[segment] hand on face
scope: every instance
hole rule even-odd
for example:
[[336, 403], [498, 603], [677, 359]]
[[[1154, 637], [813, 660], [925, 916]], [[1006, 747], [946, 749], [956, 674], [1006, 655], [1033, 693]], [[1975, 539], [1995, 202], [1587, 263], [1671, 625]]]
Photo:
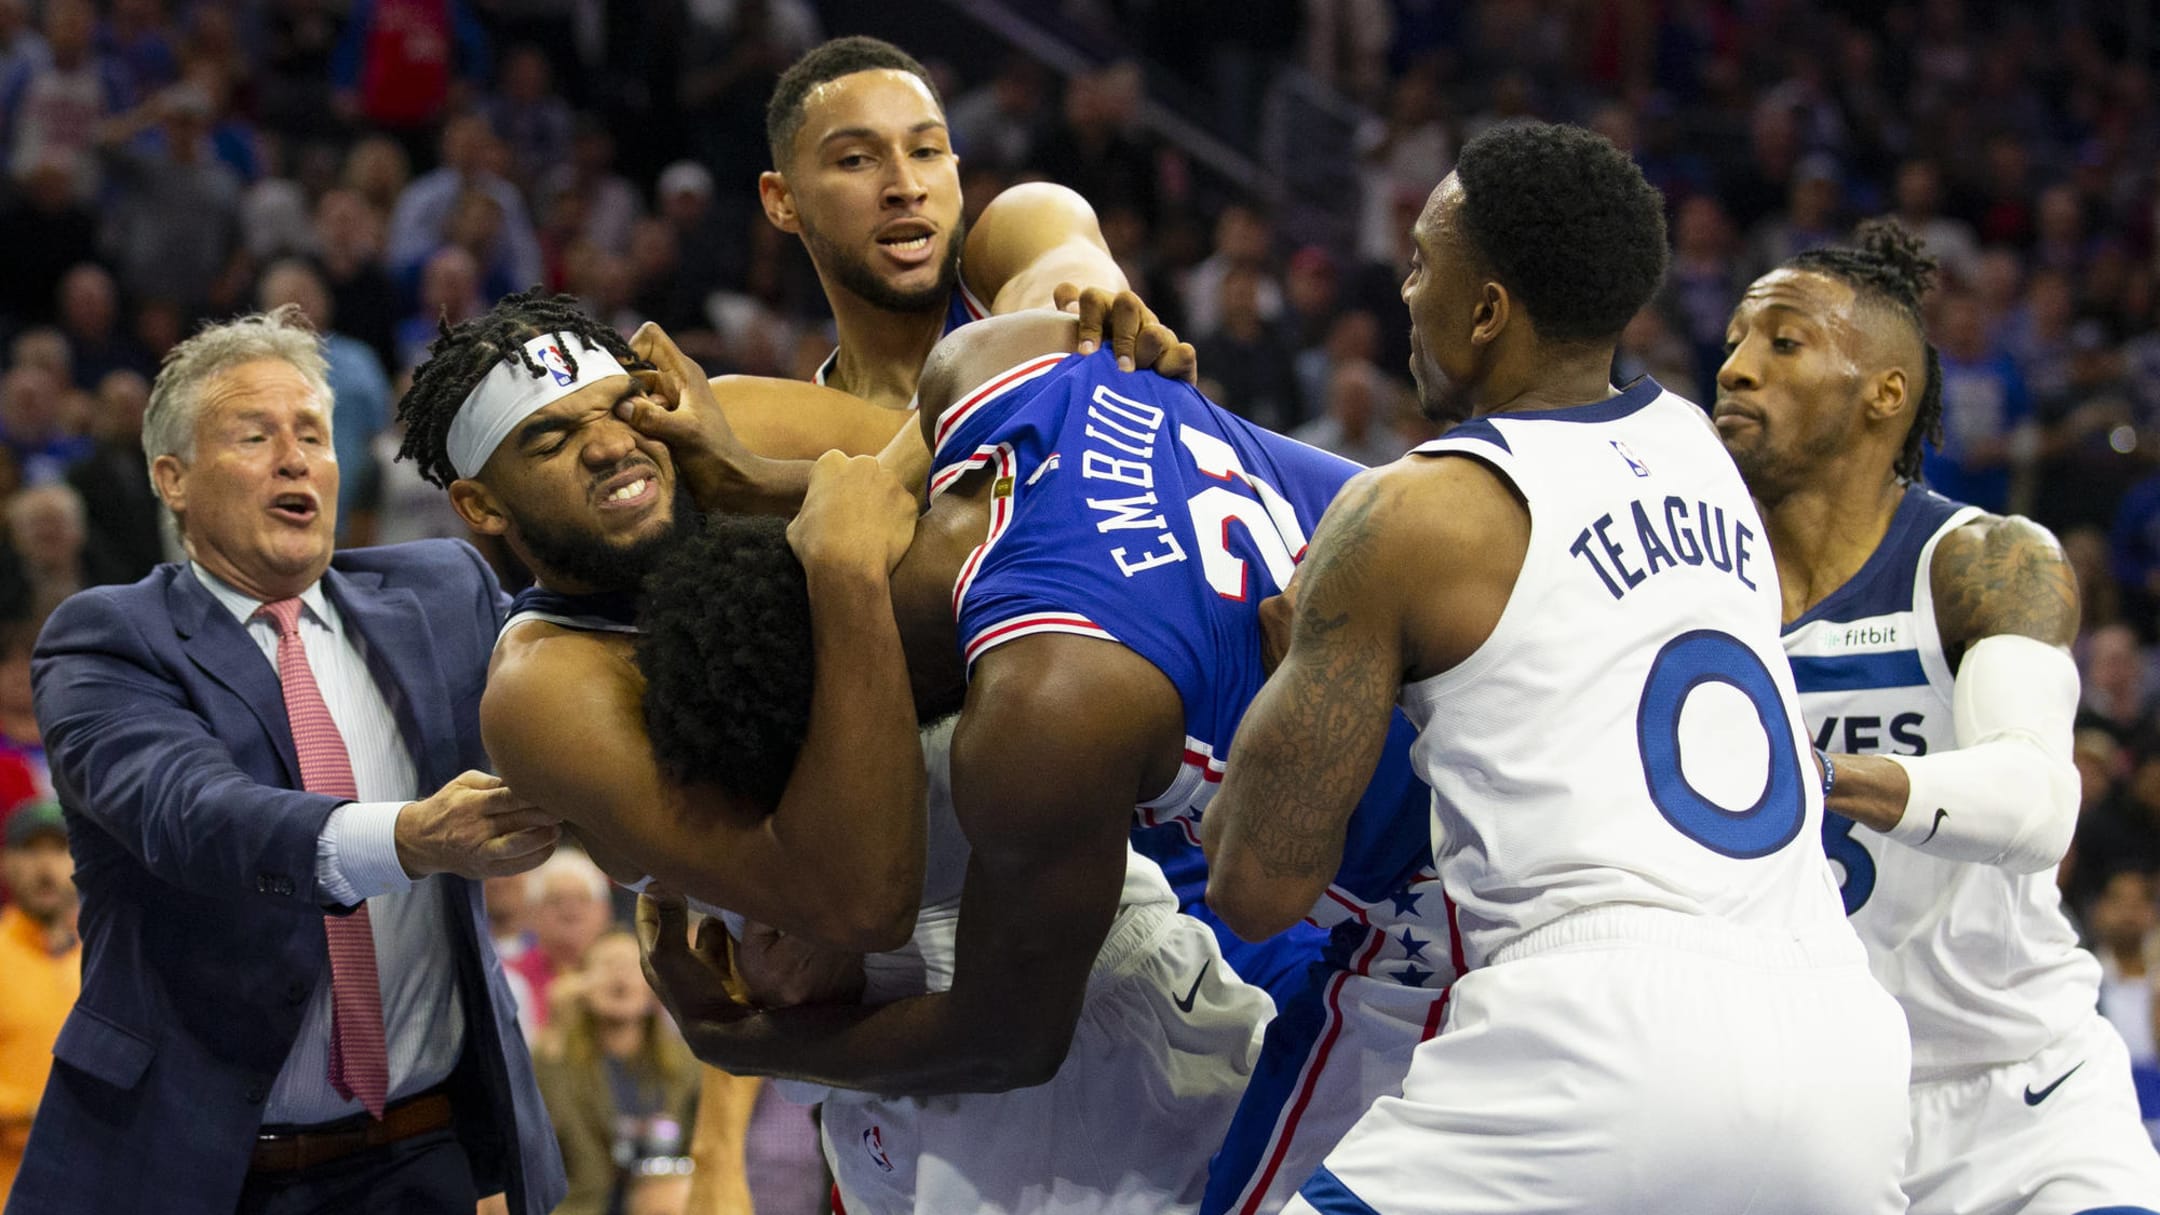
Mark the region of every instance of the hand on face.
[[628, 399], [616, 405], [616, 415], [640, 433], [667, 445], [686, 490], [702, 509], [720, 507], [728, 491], [740, 484], [751, 455], [732, 431], [702, 369], [686, 356], [658, 325], [647, 322], [631, 338], [632, 351], [653, 365], [653, 370], [633, 372], [651, 395]]

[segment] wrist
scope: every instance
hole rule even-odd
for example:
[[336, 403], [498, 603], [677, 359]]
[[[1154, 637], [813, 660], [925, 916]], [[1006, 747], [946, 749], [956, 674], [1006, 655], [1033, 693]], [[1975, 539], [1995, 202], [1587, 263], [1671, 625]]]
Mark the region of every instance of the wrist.
[[415, 880], [429, 876], [436, 871], [429, 863], [417, 840], [418, 831], [413, 819], [421, 804], [417, 802], [409, 802], [399, 809], [394, 830], [394, 838], [397, 861], [408, 877]]

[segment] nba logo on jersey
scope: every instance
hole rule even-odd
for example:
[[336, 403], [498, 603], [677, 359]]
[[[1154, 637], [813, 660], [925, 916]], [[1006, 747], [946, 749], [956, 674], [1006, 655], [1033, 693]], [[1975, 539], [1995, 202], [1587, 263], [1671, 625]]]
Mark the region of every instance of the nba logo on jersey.
[[883, 1148], [880, 1128], [874, 1125], [862, 1132], [862, 1143], [874, 1163], [882, 1170], [889, 1173], [893, 1171], [895, 1166]]
[[549, 345], [540, 352], [541, 361], [559, 386], [567, 386], [573, 383], [575, 378], [568, 368], [566, 361], [558, 346]]
[[1651, 474], [1650, 469], [1623, 440], [1614, 439], [1609, 441], [1612, 447], [1625, 461], [1635, 476], [1639, 478], [1648, 478]]

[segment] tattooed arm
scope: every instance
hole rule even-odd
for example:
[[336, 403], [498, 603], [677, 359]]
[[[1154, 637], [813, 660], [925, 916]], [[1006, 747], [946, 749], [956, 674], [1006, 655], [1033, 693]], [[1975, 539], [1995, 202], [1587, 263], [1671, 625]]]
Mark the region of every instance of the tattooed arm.
[[1953, 530], [1938, 544], [1929, 575], [1944, 649], [1954, 669], [1968, 647], [1986, 637], [2005, 634], [2025, 636], [2052, 646], [2067, 647], [2075, 639], [2080, 612], [2076, 579], [2056, 538], [2042, 526], [2020, 516], [1988, 516]]
[[1339, 867], [1348, 818], [1370, 779], [1388, 732], [1394, 702], [1406, 678], [1423, 678], [1455, 665], [1484, 642], [1505, 606], [1527, 544], [1528, 516], [1504, 482], [1475, 459], [1416, 457], [1360, 475], [1346, 486], [1318, 527], [1299, 575], [1289, 650], [1248, 711], [1234, 740], [1223, 787], [1203, 817], [1202, 834], [1209, 861], [1208, 905], [1240, 936], [1256, 941], [1283, 930], [1310, 912]]
[[1837, 781], [1828, 808], [1931, 854], [2024, 872], [2046, 869], [2060, 860], [2074, 831], [2080, 786], [2071, 755], [2071, 733], [2079, 693], [2077, 673], [2067, 649], [2077, 630], [2079, 611], [2075, 580], [2053, 535], [2027, 519], [1988, 516], [1953, 531], [1938, 544], [1929, 575], [1944, 652], [1957, 672], [1952, 701], [1957, 748], [1919, 756], [1839, 756]]

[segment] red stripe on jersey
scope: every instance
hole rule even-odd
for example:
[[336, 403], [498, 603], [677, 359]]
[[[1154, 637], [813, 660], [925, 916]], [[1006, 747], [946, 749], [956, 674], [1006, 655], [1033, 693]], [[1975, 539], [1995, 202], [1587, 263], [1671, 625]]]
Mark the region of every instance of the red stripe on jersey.
[[1340, 1005], [1340, 994], [1349, 977], [1349, 973], [1338, 973], [1329, 983], [1326, 999], [1326, 1026], [1300, 1080], [1296, 1095], [1279, 1122], [1273, 1142], [1274, 1146], [1261, 1170], [1249, 1185], [1244, 1200], [1237, 1208], [1237, 1215], [1255, 1215], [1275, 1176], [1279, 1172], [1302, 1116], [1312, 1099], [1320, 1075], [1341, 1032], [1344, 1020]]
[[1045, 372], [1068, 356], [1061, 353], [1037, 357], [1001, 373], [950, 408], [937, 425], [932, 454], [942, 447], [953, 430], [971, 413], [1008, 388], [1024, 380]]

